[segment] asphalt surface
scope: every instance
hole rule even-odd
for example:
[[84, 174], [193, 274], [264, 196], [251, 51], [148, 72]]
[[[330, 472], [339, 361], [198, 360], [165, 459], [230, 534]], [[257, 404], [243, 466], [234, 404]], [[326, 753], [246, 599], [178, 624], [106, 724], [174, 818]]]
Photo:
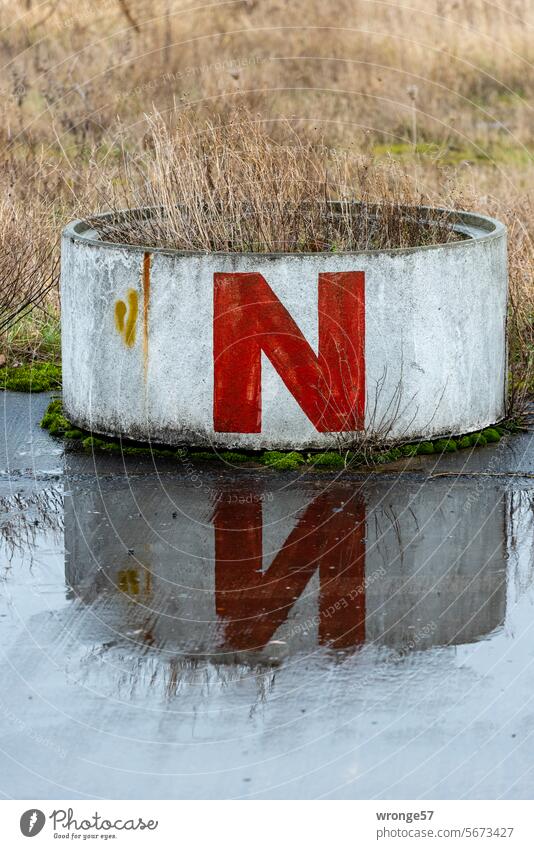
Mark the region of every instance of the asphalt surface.
[[208, 464], [70, 453], [38, 426], [49, 396], [1, 393], [3, 423], [0, 450], [0, 790], [7, 798], [532, 798], [534, 787], [534, 700], [533, 554], [534, 454], [531, 432], [507, 438], [495, 446], [395, 464], [372, 474], [288, 473]]

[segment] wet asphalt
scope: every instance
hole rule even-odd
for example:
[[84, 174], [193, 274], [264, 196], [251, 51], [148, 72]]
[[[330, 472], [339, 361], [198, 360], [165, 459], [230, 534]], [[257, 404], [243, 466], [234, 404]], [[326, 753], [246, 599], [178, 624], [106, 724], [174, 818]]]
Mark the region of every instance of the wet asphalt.
[[7, 798], [532, 798], [534, 787], [534, 448], [531, 431], [505, 438], [498, 445], [391, 465], [371, 474], [316, 472], [278, 474], [261, 468], [72, 453], [38, 426], [50, 397], [4, 392], [0, 397], [3, 419], [0, 460], [0, 790]]

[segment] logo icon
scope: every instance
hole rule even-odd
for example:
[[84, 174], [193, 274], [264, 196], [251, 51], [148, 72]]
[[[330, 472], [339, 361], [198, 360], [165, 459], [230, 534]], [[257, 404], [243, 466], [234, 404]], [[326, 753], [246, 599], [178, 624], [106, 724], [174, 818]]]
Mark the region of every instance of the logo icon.
[[20, 830], [25, 837], [33, 837], [40, 833], [45, 824], [46, 818], [44, 813], [38, 809], [29, 809], [23, 813], [20, 819]]

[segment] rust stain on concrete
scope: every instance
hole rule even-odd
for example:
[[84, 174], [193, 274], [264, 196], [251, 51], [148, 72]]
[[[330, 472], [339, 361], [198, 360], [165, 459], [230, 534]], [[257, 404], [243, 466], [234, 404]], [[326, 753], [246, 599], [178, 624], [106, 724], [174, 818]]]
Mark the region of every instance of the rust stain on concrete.
[[144, 376], [146, 382], [148, 367], [148, 319], [150, 296], [150, 283], [151, 261], [152, 256], [149, 252], [145, 252], [143, 259], [142, 286], [143, 284], [143, 348]]

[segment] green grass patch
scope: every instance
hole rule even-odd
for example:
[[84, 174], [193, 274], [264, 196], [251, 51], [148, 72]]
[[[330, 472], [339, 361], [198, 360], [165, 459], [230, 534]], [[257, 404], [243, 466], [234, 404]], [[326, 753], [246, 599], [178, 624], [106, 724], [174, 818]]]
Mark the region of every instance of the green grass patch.
[[453, 144], [449, 145], [441, 145], [434, 143], [419, 142], [415, 145], [408, 142], [383, 143], [374, 145], [373, 152], [378, 157], [388, 156], [396, 160], [404, 161], [412, 158], [425, 157], [444, 165], [457, 165], [463, 162], [492, 165], [501, 164], [525, 166], [531, 164], [534, 158], [534, 151], [526, 149], [522, 146], [499, 143], [488, 144], [482, 141], [479, 146], [473, 145], [462, 146]]
[[2, 345], [1, 349], [7, 356], [8, 361], [17, 361], [28, 363], [34, 361], [59, 363], [61, 358], [61, 329], [59, 313], [50, 314], [37, 308], [20, 317], [17, 321], [2, 337]]

